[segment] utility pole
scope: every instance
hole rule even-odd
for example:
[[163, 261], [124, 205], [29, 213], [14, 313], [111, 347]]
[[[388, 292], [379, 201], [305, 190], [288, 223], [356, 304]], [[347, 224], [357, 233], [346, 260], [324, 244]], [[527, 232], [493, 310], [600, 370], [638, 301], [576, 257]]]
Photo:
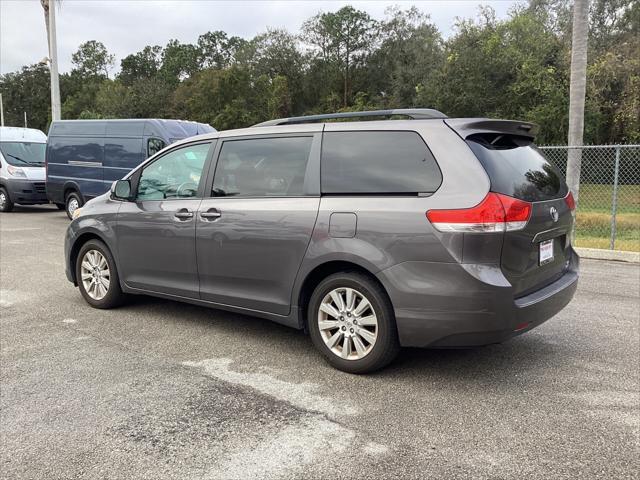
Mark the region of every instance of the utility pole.
[[61, 120], [61, 107], [58, 70], [57, 51], [56, 31], [55, 14], [56, 10], [55, 5], [55, 0], [49, 0], [49, 52], [50, 66], [51, 88], [51, 104], [52, 120]]
[[3, 106], [2, 95], [0, 92], [0, 126], [5, 126], [4, 119], [4, 113]]
[[27, 115], [26, 111], [22, 112], [24, 113], [24, 128], [27, 128], [28, 126], [27, 119]]
[[584, 113], [586, 85], [587, 49], [589, 0], [575, 0], [573, 7], [573, 18], [571, 60], [570, 87], [569, 124], [568, 139], [568, 159], [566, 180], [577, 204], [579, 200], [579, 192], [582, 152], [581, 148], [574, 147], [583, 147]]

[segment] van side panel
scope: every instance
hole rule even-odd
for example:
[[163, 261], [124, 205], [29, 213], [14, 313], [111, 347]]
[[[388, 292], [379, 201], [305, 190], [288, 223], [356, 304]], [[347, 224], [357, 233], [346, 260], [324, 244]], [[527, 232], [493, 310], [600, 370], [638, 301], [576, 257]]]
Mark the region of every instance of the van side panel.
[[47, 150], [47, 196], [52, 202], [61, 204], [65, 202], [65, 192], [71, 188], [78, 190], [85, 200], [101, 195], [108, 190], [113, 181], [120, 179], [143, 162], [147, 157], [147, 143], [150, 138], [159, 138], [167, 145], [181, 139], [206, 131], [216, 131], [211, 127], [205, 124], [175, 120], [145, 119], [121, 119], [116, 120], [63, 120], [53, 122], [50, 128]]
[[105, 148], [103, 168], [103, 177], [105, 184], [105, 188], [108, 189], [111, 182], [121, 179], [130, 171], [139, 165], [145, 158], [143, 147], [143, 140], [141, 137], [129, 138], [123, 138], [107, 137], [105, 140]]
[[104, 149], [104, 138], [99, 137], [79, 136], [60, 137], [50, 136], [48, 141], [47, 158], [47, 188], [49, 198], [56, 203], [64, 203], [64, 196], [65, 190], [71, 187], [79, 188], [80, 192], [85, 199], [100, 195], [106, 191], [103, 175]]

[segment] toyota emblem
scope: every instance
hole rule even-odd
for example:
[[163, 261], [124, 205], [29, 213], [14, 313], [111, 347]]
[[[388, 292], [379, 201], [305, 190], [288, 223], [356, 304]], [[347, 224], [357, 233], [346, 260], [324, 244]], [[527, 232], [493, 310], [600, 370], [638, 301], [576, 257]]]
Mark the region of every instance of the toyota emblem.
[[551, 217], [554, 223], [558, 221], [559, 217], [559, 216], [558, 212], [556, 208], [552, 206], [549, 211]]

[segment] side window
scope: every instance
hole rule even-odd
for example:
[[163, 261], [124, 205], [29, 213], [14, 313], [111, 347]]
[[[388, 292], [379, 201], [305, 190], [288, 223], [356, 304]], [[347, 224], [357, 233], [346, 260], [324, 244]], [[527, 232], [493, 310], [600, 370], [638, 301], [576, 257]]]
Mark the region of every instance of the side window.
[[166, 144], [163, 140], [156, 138], [149, 138], [147, 142], [147, 158], [151, 157], [164, 148]]
[[137, 200], [157, 200], [181, 198], [191, 198], [196, 196], [210, 144], [199, 144], [179, 148], [167, 153], [144, 168], [141, 174], [137, 194]]
[[229, 140], [224, 142], [217, 163], [211, 196], [302, 196], [304, 192], [304, 180], [312, 143], [313, 137], [281, 137], [279, 138], [261, 138], [241, 140]]
[[323, 193], [337, 194], [344, 193], [366, 194], [395, 193], [405, 194], [434, 192], [441, 185], [442, 175], [433, 156], [420, 136], [416, 132], [402, 131], [347, 131], [343, 132], [326, 132], [323, 137], [321, 167], [321, 189]]

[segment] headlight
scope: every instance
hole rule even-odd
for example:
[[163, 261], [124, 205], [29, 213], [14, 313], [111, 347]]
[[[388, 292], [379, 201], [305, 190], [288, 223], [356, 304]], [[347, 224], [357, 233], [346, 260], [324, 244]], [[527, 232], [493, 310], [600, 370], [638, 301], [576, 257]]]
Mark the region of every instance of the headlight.
[[19, 167], [11, 166], [13, 165], [8, 165], [7, 168], [9, 174], [15, 177], [27, 178], [26, 177], [26, 175], [23, 169]]
[[81, 214], [82, 208], [78, 208], [73, 212], [72, 217], [72, 219], [74, 219], [78, 218]]

